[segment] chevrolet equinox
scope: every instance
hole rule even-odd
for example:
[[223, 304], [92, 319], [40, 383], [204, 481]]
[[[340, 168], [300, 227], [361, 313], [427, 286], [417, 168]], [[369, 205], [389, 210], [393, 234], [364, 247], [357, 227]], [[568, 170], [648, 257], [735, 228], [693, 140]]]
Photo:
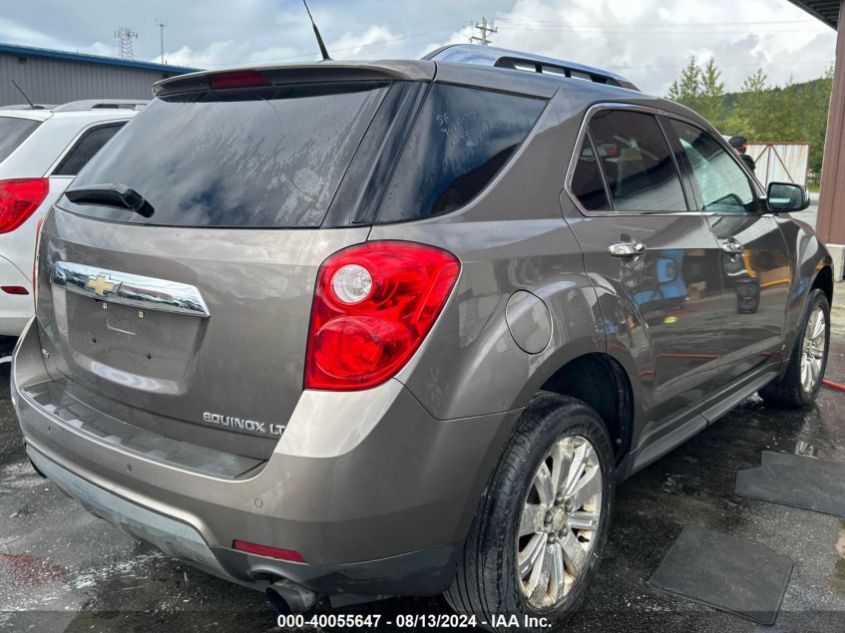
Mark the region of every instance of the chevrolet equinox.
[[332, 62], [195, 73], [158, 82], [154, 99], [80, 173], [43, 223], [36, 259], [36, 314], [18, 343], [13, 366], [13, 400], [33, 466], [94, 513], [207, 572], [265, 592], [281, 611], [303, 612], [326, 600], [335, 606], [391, 595], [444, 595], [457, 612], [484, 622], [503, 613], [559, 625], [578, 607], [602, 557], [613, 511], [615, 486], [701, 430], [757, 391], [771, 406], [809, 406], [820, 388], [827, 355], [833, 281], [831, 257], [808, 225], [789, 216], [810, 204], [803, 186], [774, 182], [765, 191], [713, 127], [688, 108], [643, 94], [622, 77], [569, 62], [485, 47], [451, 46], [418, 61]]

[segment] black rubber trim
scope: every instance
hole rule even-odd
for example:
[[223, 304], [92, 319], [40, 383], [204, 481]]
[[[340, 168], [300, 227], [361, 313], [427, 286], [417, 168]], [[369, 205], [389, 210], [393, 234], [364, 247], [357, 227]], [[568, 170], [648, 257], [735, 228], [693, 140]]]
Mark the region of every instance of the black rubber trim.
[[274, 581], [283, 577], [322, 595], [345, 593], [376, 598], [396, 595], [411, 596], [428, 596], [440, 594], [450, 587], [455, 577], [458, 558], [463, 549], [463, 540], [455, 543], [386, 558], [362, 562], [330, 565], [316, 565], [289, 562], [250, 554], [223, 547], [213, 547], [212, 551], [226, 570], [236, 578], [246, 582], [263, 580]]

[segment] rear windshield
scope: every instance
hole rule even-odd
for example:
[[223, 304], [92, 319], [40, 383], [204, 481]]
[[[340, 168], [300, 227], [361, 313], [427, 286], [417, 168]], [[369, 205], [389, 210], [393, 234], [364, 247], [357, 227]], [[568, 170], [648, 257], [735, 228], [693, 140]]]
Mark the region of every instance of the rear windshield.
[[88, 204], [70, 207], [77, 213], [105, 219], [171, 226], [237, 227], [254, 228], [319, 226], [350, 161], [387, 88], [387, 83], [337, 84], [280, 87], [261, 91], [248, 98], [211, 93], [153, 101], [82, 170], [71, 188], [118, 183], [137, 191], [153, 209], [149, 218], [116, 206]]
[[36, 129], [41, 122], [27, 119], [5, 117], [0, 117], [0, 163], [4, 160]]

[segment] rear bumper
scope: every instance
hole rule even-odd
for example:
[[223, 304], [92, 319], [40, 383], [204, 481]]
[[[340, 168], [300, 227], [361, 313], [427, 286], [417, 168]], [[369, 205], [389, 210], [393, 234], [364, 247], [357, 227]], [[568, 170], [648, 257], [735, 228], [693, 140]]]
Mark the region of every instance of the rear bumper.
[[347, 594], [370, 596], [405, 594], [429, 595], [444, 591], [451, 583], [462, 542], [377, 560], [335, 565], [315, 565], [290, 563], [248, 554], [223, 547], [211, 547], [193, 526], [129, 500], [121, 494], [126, 492], [104, 488], [60, 465], [30, 442], [26, 451], [37, 468], [67, 494], [77, 500], [90, 512], [122, 528], [133, 535], [154, 545], [164, 552], [215, 576], [258, 590], [264, 590], [274, 579], [287, 578], [315, 592], [328, 595]]
[[[465, 535], [516, 413], [443, 421], [434, 420], [400, 383], [392, 381], [363, 398], [360, 392], [338, 400], [338, 394], [329, 394], [329, 404], [322, 404], [318, 393], [305, 393], [272, 457], [255, 474], [227, 480], [194, 470], [179, 468], [89, 433], [80, 425], [32, 398], [27, 389], [51, 380], [44, 365], [36, 327], [30, 326], [19, 342], [12, 370], [12, 398], [32, 461], [64, 490], [94, 512], [168, 552], [218, 576], [262, 590], [269, 580], [288, 578], [320, 593], [352, 593], [362, 595], [430, 595], [448, 588], [454, 575], [454, 556]], [[230, 547], [235, 538], [301, 552], [305, 564], [290, 563], [235, 551]], [[324, 419], [327, 407], [346, 424]], [[319, 439], [323, 428], [331, 432], [330, 438]]]

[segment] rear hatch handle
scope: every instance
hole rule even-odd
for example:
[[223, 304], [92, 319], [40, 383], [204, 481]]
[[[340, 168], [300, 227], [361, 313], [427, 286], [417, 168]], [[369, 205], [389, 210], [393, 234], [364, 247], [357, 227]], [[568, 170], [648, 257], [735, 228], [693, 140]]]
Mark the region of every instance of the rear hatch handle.
[[130, 210], [148, 218], [153, 215], [154, 209], [141, 194], [128, 186], [118, 183], [108, 183], [83, 186], [66, 190], [65, 194], [70, 201], [79, 204], [96, 204], [124, 208]]
[[156, 278], [64, 261], [57, 261], [54, 265], [52, 277], [53, 284], [71, 292], [100, 301], [124, 305], [136, 308], [206, 318], [210, 316], [208, 308], [199, 290], [192, 285]]

